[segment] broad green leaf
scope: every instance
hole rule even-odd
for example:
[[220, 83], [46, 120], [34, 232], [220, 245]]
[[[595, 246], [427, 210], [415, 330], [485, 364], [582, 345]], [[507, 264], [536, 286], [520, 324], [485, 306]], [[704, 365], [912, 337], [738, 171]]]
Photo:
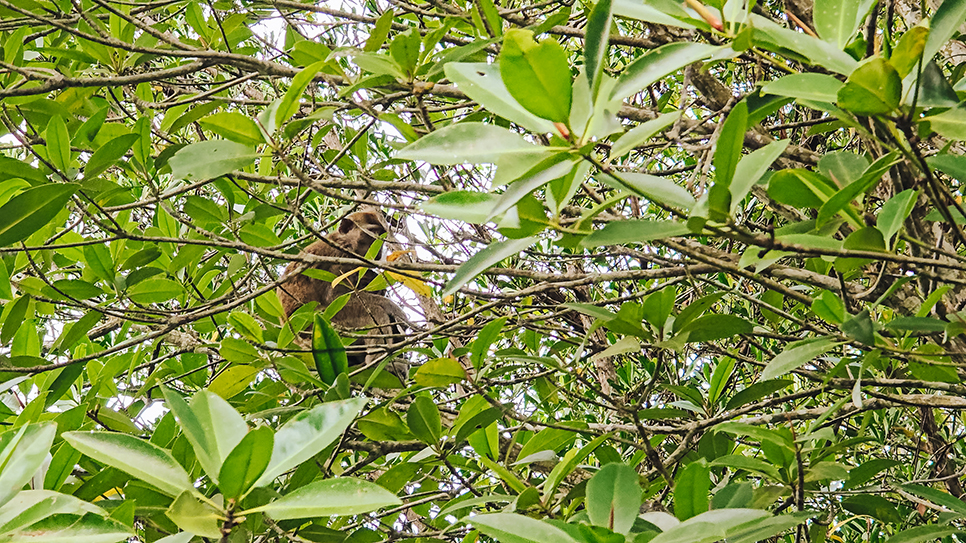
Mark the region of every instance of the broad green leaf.
[[943, 0], [931, 18], [929, 24], [929, 33], [922, 56], [930, 61], [942, 47], [957, 33], [959, 28], [966, 19], [966, 0]]
[[874, 57], [862, 63], [851, 75], [843, 87], [839, 90], [836, 102], [842, 108], [856, 115], [862, 115], [869, 116], [889, 113], [895, 110], [900, 104], [902, 90], [902, 82], [896, 70], [885, 60], [880, 57]]
[[258, 374], [260, 370], [254, 366], [246, 364], [234, 364], [227, 369], [219, 374], [211, 382], [208, 386], [208, 390], [218, 396], [224, 399], [228, 399], [233, 397], [247, 388], [247, 387]]
[[503, 82], [498, 64], [478, 63], [458, 63], [453, 62], [445, 64], [444, 70], [447, 77], [467, 96], [491, 112], [536, 133], [547, 133], [555, 131], [552, 122], [541, 118], [528, 111], [513, 98]]
[[901, 484], [901, 488], [905, 491], [930, 501], [946, 508], [960, 516], [966, 516], [966, 504], [957, 498], [946, 492], [922, 485], [909, 483]]
[[762, 177], [774, 161], [784, 152], [790, 141], [786, 139], [773, 142], [741, 158], [736, 167], [732, 182], [729, 188], [731, 195], [731, 214], [735, 211], [753, 187]]
[[553, 452], [570, 443], [576, 439], [577, 435], [574, 431], [570, 431], [557, 428], [545, 428], [528, 440], [523, 446], [517, 455], [520, 460], [537, 453], [549, 451]]
[[759, 47], [784, 54], [783, 48], [792, 51], [800, 55], [811, 64], [840, 74], [847, 75], [853, 72], [857, 63], [849, 54], [826, 42], [799, 32], [779, 26], [774, 21], [756, 14], [750, 14], [748, 21], [753, 29], [753, 37], [755, 44]]
[[407, 429], [401, 417], [396, 413], [385, 407], [382, 407], [371, 411], [366, 415], [358, 420], [356, 424], [360, 432], [366, 437], [375, 441], [399, 441], [410, 440], [414, 437]]
[[471, 346], [470, 355], [470, 359], [476, 369], [481, 367], [490, 347], [499, 336], [508, 319], [507, 317], [501, 317], [486, 324], [479, 333]]
[[926, 44], [927, 37], [929, 33], [929, 29], [923, 26], [917, 26], [908, 30], [901, 38], [893, 51], [889, 61], [896, 70], [900, 77], [905, 77], [915, 69], [921, 57]]
[[[848, 235], [841, 247], [845, 250], [872, 251], [877, 251], [881, 252], [885, 250], [885, 242], [881, 232], [877, 229], [873, 227], [862, 227]], [[871, 262], [871, 259], [863, 258], [855, 258], [839, 257], [835, 259], [834, 265], [836, 270], [842, 273], [846, 273], [860, 268]], [[871, 345], [873, 342], [865, 342]]]
[[766, 94], [771, 94], [799, 99], [832, 103], [836, 101], [839, 92], [845, 84], [830, 75], [815, 73], [798, 73], [784, 76], [763, 86], [761, 93]]
[[849, 489], [856, 488], [861, 486], [881, 472], [903, 464], [901, 462], [894, 460], [882, 458], [875, 458], [849, 470], [849, 477], [842, 488]]
[[189, 405], [176, 393], [166, 388], [161, 388], [167, 405], [175, 416], [185, 436], [191, 444], [196, 456], [205, 471], [217, 485], [218, 477], [225, 459], [248, 432], [248, 426], [237, 411], [221, 397], [208, 390], [201, 390], [192, 397]]
[[709, 501], [708, 494], [711, 484], [709, 467], [702, 461], [692, 462], [682, 469], [676, 478], [674, 496], [674, 511], [678, 519], [683, 521], [708, 511]]
[[588, 17], [584, 48], [585, 72], [591, 91], [591, 98], [596, 97], [601, 81], [607, 57], [607, 49], [612, 21], [612, 0], [598, 0]]
[[848, 497], [842, 501], [842, 507], [847, 510], [857, 515], [862, 515], [871, 517], [890, 525], [897, 525], [903, 521], [903, 517], [898, 511], [893, 503], [883, 497], [870, 494], [858, 494]]
[[437, 388], [444, 387], [461, 382], [466, 376], [465, 371], [456, 359], [445, 357], [441, 357], [429, 361], [423, 364], [418, 368], [414, 377], [416, 384], [420, 386]]
[[831, 181], [816, 172], [802, 169], [784, 169], [775, 173], [769, 180], [768, 195], [772, 198], [781, 203], [801, 208], [809, 207], [818, 209], [838, 190]]
[[171, 168], [172, 179], [197, 180], [213, 179], [251, 165], [259, 155], [249, 146], [226, 140], [208, 140], [184, 146], [168, 162]]
[[428, 200], [419, 206], [424, 212], [444, 219], [459, 220], [475, 224], [484, 224], [491, 215], [491, 211], [499, 199], [499, 195], [481, 192], [461, 190], [443, 193]]
[[822, 38], [840, 49], [844, 49], [854, 35], [859, 22], [858, 18], [860, 5], [859, 0], [815, 0], [813, 7], [813, 18], [816, 31]]
[[261, 426], [248, 432], [227, 456], [221, 466], [218, 478], [219, 489], [226, 498], [237, 499], [246, 494], [264, 472], [270, 462], [274, 441], [274, 434], [271, 428], [267, 426]]
[[214, 538], [221, 538], [221, 528], [225, 519], [225, 513], [202, 501], [191, 492], [186, 491], [180, 494], [170, 506], [166, 512], [167, 517], [171, 519], [179, 528], [203, 537]]
[[324, 517], [340, 515], [356, 515], [373, 511], [381, 508], [401, 505], [402, 501], [393, 494], [377, 484], [365, 480], [346, 477], [317, 481], [305, 485], [275, 501], [248, 511], [249, 512], [263, 512], [277, 520]]
[[125, 541], [129, 541], [134, 535], [128, 527], [112, 519], [105, 518], [96, 513], [84, 513], [83, 515], [71, 514], [62, 514], [52, 515], [21, 530], [2, 536], [0, 540], [6, 543], [110, 543]]
[[70, 167], [71, 159], [70, 139], [67, 128], [63, 118], [59, 115], [54, 115], [50, 119], [45, 132], [48, 156], [53, 165], [60, 170], [60, 172], [66, 173]]
[[726, 338], [741, 334], [750, 334], [755, 326], [750, 322], [738, 316], [727, 314], [710, 314], [697, 318], [681, 329], [680, 334], [688, 333], [687, 342], [707, 342]]
[[643, 123], [637, 126], [621, 136], [611, 147], [610, 156], [613, 159], [622, 156], [637, 147], [643, 144], [656, 134], [671, 125], [681, 117], [681, 111], [674, 112], [660, 115], [656, 118]]
[[323, 60], [306, 67], [293, 78], [291, 84], [279, 104], [275, 116], [276, 125], [281, 126], [288, 122], [289, 118], [299, 111], [302, 96], [308, 86], [313, 80], [316, 74], [327, 64], [328, 60]]
[[111, 140], [97, 149], [88, 161], [84, 169], [84, 179], [91, 179], [99, 175], [106, 170], [118, 160], [124, 156], [131, 147], [140, 137], [138, 134], [125, 134]]
[[579, 449], [572, 449], [567, 452], [562, 460], [551, 471], [547, 478], [543, 488], [542, 499], [545, 503], [556, 491], [559, 485], [565, 477], [569, 476], [579, 463], [583, 461], [586, 457], [597, 449], [605, 441], [611, 437], [610, 433], [597, 436], [591, 441]]
[[345, 348], [339, 335], [331, 325], [320, 313], [316, 312], [312, 339], [312, 353], [316, 368], [322, 381], [331, 386], [338, 375], [348, 373], [348, 360]]
[[893, 236], [900, 230], [905, 221], [909, 216], [918, 198], [919, 194], [917, 190], [913, 189], [908, 189], [890, 198], [882, 207], [877, 216], [876, 226], [882, 234], [884, 239], [888, 245]]
[[265, 142], [262, 132], [256, 122], [249, 117], [235, 111], [215, 113], [199, 120], [199, 124], [226, 139], [247, 146], [256, 146]]
[[907, 529], [897, 533], [888, 539], [885, 543], [918, 543], [938, 540], [944, 538], [953, 534], [962, 533], [960, 529], [952, 526], [935, 524], [930, 524]]
[[666, 76], [695, 62], [709, 58], [721, 48], [705, 44], [692, 42], [678, 42], [664, 45], [648, 52], [641, 56], [625, 69], [618, 79], [614, 88], [611, 93], [612, 97], [621, 99], [639, 92]]
[[744, 134], [748, 125], [748, 102], [742, 99], [730, 112], [725, 120], [720, 132], [715, 148], [713, 159], [715, 170], [715, 185], [728, 188], [734, 178], [736, 167], [742, 156], [741, 151], [744, 145]]
[[70, 495], [48, 490], [23, 490], [0, 508], [0, 534], [7, 534], [27, 527], [45, 518], [55, 515], [67, 514], [72, 515], [82, 515], [89, 513], [106, 516], [106, 512], [101, 508]]
[[509, 257], [513, 256], [533, 245], [539, 238], [535, 236], [525, 238], [494, 242], [471, 257], [459, 267], [453, 276], [446, 284], [441, 295], [445, 297], [456, 292], [465, 284], [488, 269]]
[[525, 516], [513, 513], [492, 513], [488, 514], [476, 515], [467, 519], [475, 527], [485, 534], [503, 543], [578, 543], [575, 539], [559, 528], [549, 523]]
[[652, 201], [686, 210], [690, 209], [695, 204], [695, 199], [688, 190], [669, 179], [648, 174], [631, 172], [623, 172], [618, 175], [606, 174], [601, 176], [602, 180], [614, 186], [627, 189]]
[[105, 432], [77, 432], [64, 432], [63, 437], [77, 450], [95, 460], [121, 470], [155, 487], [164, 494], [174, 497], [186, 491], [194, 491], [192, 483], [183, 467], [165, 450], [149, 442], [128, 434]]
[[184, 294], [184, 287], [179, 283], [173, 280], [162, 277], [155, 277], [136, 284], [128, 290], [128, 295], [132, 301], [141, 304], [163, 303], [172, 301]]
[[770, 512], [757, 509], [721, 509], [717, 510], [706, 511], [664, 531], [651, 540], [651, 543], [709, 543], [726, 539], [731, 531], [739, 532], [747, 526], [754, 522], [774, 518]]
[[[815, 516], [814, 512], [807, 511], [762, 518], [737, 526], [728, 530], [727, 539], [728, 543], [755, 543], [772, 540], [777, 535], [798, 525]], [[822, 531], [826, 528], [821, 525]]]
[[76, 184], [56, 184], [52, 183], [30, 188], [19, 194], [0, 207], [0, 247], [6, 247], [27, 239], [31, 235], [45, 226], [61, 212], [80, 186]]
[[581, 245], [588, 248], [610, 245], [619, 245], [627, 243], [642, 243], [665, 238], [686, 235], [690, 233], [685, 223], [677, 221], [646, 220], [642, 219], [611, 222], [601, 229], [589, 235], [581, 241]]
[[612, 9], [614, 15], [668, 26], [691, 29], [696, 27], [682, 19], [690, 18], [687, 13], [678, 5], [673, 3], [669, 3], [661, 5], [662, 8], [670, 8], [675, 11], [675, 17], [657, 7], [632, 0], [613, 0], [613, 5]]
[[[947, 110], [942, 113], [923, 118], [920, 122], [927, 122], [930, 129], [949, 139], [955, 140], [966, 141], [966, 108], [961, 106]], [[0, 213], [2, 213], [3, 208], [0, 208]]]
[[512, 97], [527, 110], [539, 117], [555, 122], [567, 124], [569, 120], [572, 97], [571, 76], [567, 53], [554, 39], [546, 39], [538, 44], [529, 30], [514, 29], [504, 33], [504, 41], [499, 57], [500, 72], [504, 83]]
[[611, 463], [601, 468], [587, 483], [585, 502], [589, 519], [595, 525], [604, 527], [620, 534], [628, 534], [640, 512], [642, 493], [638, 473], [631, 467], [621, 463]]
[[829, 338], [821, 338], [815, 341], [787, 349], [772, 359], [765, 368], [760, 377], [759, 381], [765, 381], [779, 377], [784, 374], [794, 370], [829, 351], [840, 344]]
[[438, 407], [435, 404], [429, 397], [420, 395], [416, 397], [407, 411], [407, 424], [411, 432], [420, 440], [429, 445], [433, 445], [437, 443], [442, 435], [441, 419]]
[[515, 153], [532, 154], [541, 150], [528, 142], [520, 135], [494, 125], [467, 122], [451, 125], [428, 134], [397, 153], [397, 158], [412, 160], [420, 160], [433, 164], [444, 165], [459, 164], [464, 162], [477, 163], [494, 163], [506, 153]]
[[777, 466], [760, 459], [733, 454], [720, 457], [709, 463], [712, 466], [725, 466], [737, 470], [745, 470], [764, 475], [775, 481], [779, 481], [781, 478]]
[[51, 422], [24, 425], [18, 429], [10, 429], [0, 435], [0, 505], [5, 504], [10, 501], [37, 472], [41, 466], [49, 451], [55, 435], [57, 426]]
[[299, 414], [287, 422], [276, 432], [271, 461], [268, 467], [254, 486], [264, 486], [283, 473], [297, 466], [320, 452], [342, 434], [369, 400], [358, 396], [352, 399], [321, 404]]
[[112, 257], [110, 251], [106, 245], [98, 243], [84, 246], [83, 251], [87, 267], [99, 278], [108, 282], [113, 282], [116, 274], [116, 268]]

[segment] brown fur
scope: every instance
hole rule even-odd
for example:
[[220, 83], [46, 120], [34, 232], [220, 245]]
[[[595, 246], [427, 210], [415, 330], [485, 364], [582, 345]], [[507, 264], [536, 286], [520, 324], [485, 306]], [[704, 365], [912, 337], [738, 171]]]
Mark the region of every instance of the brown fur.
[[[292, 277], [278, 288], [278, 295], [287, 318], [304, 303], [318, 302], [317, 311], [323, 311], [338, 297], [350, 292], [351, 296], [343, 308], [331, 318], [331, 322], [336, 327], [345, 330], [354, 330], [366, 336], [349, 349], [349, 366], [365, 364], [382, 357], [383, 352], [375, 347], [393, 344], [392, 334], [398, 336], [404, 333], [402, 325], [408, 321], [404, 312], [400, 307], [377, 291], [372, 292], [363, 290], [378, 275], [370, 270], [360, 280], [357, 274], [351, 274], [334, 287], [330, 282], [312, 278], [301, 274]], [[376, 239], [389, 231], [388, 225], [382, 213], [376, 210], [364, 210], [347, 215], [340, 223], [338, 230], [327, 235], [325, 239], [314, 242], [305, 248], [302, 252], [319, 256], [349, 258], [353, 255], [365, 256]], [[339, 277], [364, 264], [354, 264], [320, 263], [311, 267], [327, 271]], [[394, 363], [388, 367], [398, 376], [404, 379], [400, 364]], [[298, 265], [293, 262], [286, 270], [286, 274], [291, 273]], [[375, 259], [381, 258], [381, 254], [376, 254]]]

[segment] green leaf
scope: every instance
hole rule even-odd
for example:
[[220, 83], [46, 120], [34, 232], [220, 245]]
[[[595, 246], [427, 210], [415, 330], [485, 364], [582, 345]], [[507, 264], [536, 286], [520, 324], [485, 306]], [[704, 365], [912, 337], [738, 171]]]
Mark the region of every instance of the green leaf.
[[124, 156], [131, 147], [140, 137], [138, 134], [125, 134], [111, 140], [106, 143], [96, 150], [87, 163], [84, 169], [84, 176], [85, 180], [92, 179], [106, 170], [118, 160]]
[[321, 404], [299, 414], [287, 422], [276, 432], [270, 465], [255, 484], [256, 487], [266, 485], [278, 476], [316, 455], [342, 434], [369, 400], [358, 396], [352, 399]]
[[431, 360], [421, 365], [416, 372], [414, 379], [417, 385], [425, 387], [440, 388], [455, 384], [460, 382], [466, 378], [465, 370], [460, 366], [459, 362], [454, 359], [446, 357]]
[[554, 452], [571, 443], [576, 439], [577, 435], [574, 431], [570, 431], [557, 428], [545, 428], [539, 432], [527, 441], [520, 450], [517, 457], [522, 460], [533, 454], [548, 451]]
[[710, 487], [710, 469], [703, 460], [690, 463], [679, 473], [675, 481], [674, 494], [674, 509], [676, 517], [683, 521], [708, 511], [709, 503], [708, 495]]
[[950, 535], [955, 534], [962, 533], [960, 529], [946, 525], [930, 524], [907, 529], [895, 534], [886, 541], [886, 543], [919, 543], [929, 541], [933, 541], [944, 538]]
[[190, 406], [176, 393], [162, 386], [162, 392], [168, 407], [176, 418], [185, 436], [191, 444], [197, 458], [203, 469], [216, 484], [220, 481], [218, 477], [225, 459], [244, 437], [248, 431], [248, 427], [241, 415], [223, 398], [209, 390], [201, 390], [192, 397]]
[[739, 533], [746, 527], [773, 518], [770, 512], [756, 509], [721, 509], [704, 512], [664, 531], [651, 540], [651, 543], [709, 543], [726, 539], [731, 543], [731, 532]]
[[72, 196], [80, 186], [76, 184], [55, 184], [51, 183], [30, 188], [19, 194], [0, 207], [0, 247], [6, 247], [27, 239], [31, 235], [45, 226], [59, 214], [63, 211]]
[[725, 406], [725, 410], [730, 410], [758, 400], [790, 385], [794, 382], [791, 379], [777, 380], [760, 381], [738, 392], [733, 396], [729, 400]]
[[300, 109], [302, 96], [308, 86], [313, 80], [315, 76], [328, 62], [326, 59], [315, 63], [305, 68], [292, 78], [292, 82], [279, 104], [275, 117], [275, 122], [277, 126], [282, 126]]
[[364, 51], [373, 52], [379, 50], [387, 38], [393, 22], [395, 14], [392, 9], [387, 9], [376, 21], [363, 48]]
[[424, 212], [444, 219], [459, 220], [474, 224], [484, 224], [491, 215], [491, 211], [499, 200], [501, 196], [482, 192], [461, 190], [443, 193], [424, 202], [419, 207]]
[[249, 146], [226, 140], [208, 140], [184, 146], [167, 162], [171, 168], [172, 180], [203, 180], [216, 178], [251, 165], [259, 155]]
[[621, 136], [611, 147], [610, 156], [613, 159], [622, 156], [637, 147], [643, 144], [656, 134], [671, 125], [681, 117], [681, 111], [674, 112], [660, 115], [656, 118], [643, 123], [637, 126]]
[[112, 543], [130, 540], [134, 535], [128, 527], [115, 520], [104, 518], [97, 513], [88, 512], [81, 514], [54, 514], [19, 531], [12, 533], [4, 534], [2, 541], [13, 543]]
[[218, 479], [219, 489], [226, 498], [237, 500], [246, 494], [264, 472], [270, 461], [274, 443], [274, 433], [269, 426], [261, 426], [248, 432], [227, 456], [222, 464]]
[[925, 59], [931, 60], [942, 47], [956, 34], [966, 18], [966, 0], [944, 0], [935, 11], [929, 22], [929, 34], [922, 54]]
[[214, 538], [221, 538], [221, 527], [225, 519], [225, 514], [207, 503], [200, 500], [191, 492], [186, 491], [179, 495], [165, 513], [179, 528], [203, 537]]
[[960, 516], [966, 516], [966, 504], [954, 496], [946, 492], [918, 484], [907, 483], [899, 486], [905, 491], [944, 507]]
[[67, 432], [63, 434], [64, 439], [77, 450], [95, 460], [121, 470], [155, 487], [166, 495], [174, 497], [186, 491], [195, 491], [192, 483], [186, 471], [167, 451], [149, 442], [128, 434], [90, 431], [92, 432]]
[[748, 104], [746, 100], [741, 100], [731, 111], [725, 120], [720, 132], [715, 148], [713, 159], [715, 170], [715, 186], [729, 187], [735, 174], [736, 167], [742, 156], [741, 151], [744, 145], [744, 134], [748, 125]]
[[859, 487], [883, 471], [902, 464], [901, 462], [894, 460], [882, 458], [875, 458], [849, 470], [849, 475], [848, 479], [843, 486], [844, 489], [851, 489]]
[[882, 207], [877, 216], [876, 226], [882, 234], [885, 241], [888, 245], [892, 238], [900, 229], [911, 213], [919, 195], [918, 191], [914, 189], [908, 189], [890, 198]]
[[870, 116], [889, 113], [895, 110], [900, 104], [902, 89], [902, 81], [896, 70], [886, 60], [879, 57], [873, 57], [860, 65], [849, 77], [845, 84], [839, 91], [837, 97], [837, 104], [842, 108], [856, 115]]
[[610, 245], [620, 245], [628, 243], [643, 243], [664, 238], [688, 235], [690, 231], [685, 223], [679, 221], [665, 220], [641, 220], [629, 220], [610, 222], [603, 228], [589, 235], [581, 241], [581, 245], [588, 248]]
[[339, 335], [331, 325], [320, 313], [316, 313], [312, 338], [312, 353], [316, 368], [322, 381], [331, 386], [340, 374], [348, 373], [348, 360], [345, 348]]
[[628, 534], [639, 514], [642, 500], [642, 493], [638, 473], [631, 467], [621, 463], [611, 463], [603, 467], [587, 482], [586, 495], [586, 503], [588, 516], [592, 524], [604, 527], [624, 535]]
[[508, 319], [507, 317], [501, 317], [488, 323], [482, 328], [471, 346], [470, 355], [470, 359], [476, 369], [481, 368], [490, 347], [497, 338], [505, 325]]
[[208, 390], [218, 396], [224, 399], [228, 399], [233, 397], [244, 390], [258, 374], [260, 370], [256, 367], [245, 364], [234, 364], [214, 378], [208, 386]]
[[[613, 15], [669, 26], [690, 29], [696, 28], [691, 24], [683, 20], [691, 18], [679, 5], [672, 3], [661, 4], [659, 9], [655, 6], [645, 4], [631, 0], [613, 0]], [[677, 17], [670, 15], [667, 11], [673, 11]]]
[[[952, 108], [940, 114], [923, 118], [920, 122], [927, 122], [930, 129], [947, 138], [955, 140], [966, 141], [966, 108], [960, 107]], [[2, 213], [2, 208], [0, 208], [0, 213]]]
[[841, 502], [843, 508], [857, 515], [863, 515], [873, 517], [887, 524], [896, 525], [902, 523], [903, 517], [898, 511], [893, 503], [883, 497], [869, 494], [859, 494], [848, 497]]
[[460, 164], [464, 162], [477, 163], [493, 163], [507, 154], [533, 154], [542, 150], [525, 140], [522, 136], [497, 126], [480, 123], [467, 122], [451, 125], [435, 131], [423, 137], [397, 153], [397, 158], [411, 160], [421, 160], [431, 164], [444, 165]]
[[312, 482], [271, 503], [245, 512], [263, 512], [276, 520], [303, 518], [326, 517], [340, 515], [356, 515], [373, 511], [381, 508], [401, 505], [402, 501], [381, 486], [368, 481], [345, 477]]
[[[728, 530], [727, 543], [755, 543], [772, 540], [775, 536], [800, 524], [816, 514], [808, 511], [803, 511], [790, 514], [780, 515], [758, 519], [738, 526]], [[825, 527], [820, 527], [824, 531]], [[817, 540], [813, 537], [812, 541]]]
[[759, 47], [787, 56], [787, 49], [800, 55], [811, 64], [840, 74], [847, 75], [853, 72], [857, 63], [849, 54], [826, 42], [799, 32], [779, 26], [774, 21], [756, 14], [751, 14], [748, 19], [748, 23], [752, 26], [754, 43]]
[[695, 203], [695, 199], [688, 190], [669, 179], [648, 174], [629, 172], [622, 172], [617, 176], [610, 174], [603, 174], [602, 180], [618, 188], [625, 188], [652, 201], [686, 210], [690, 209]]
[[198, 122], [205, 128], [228, 140], [247, 146], [256, 146], [265, 142], [264, 137], [257, 123], [249, 117], [235, 111], [221, 112], [202, 118]]
[[860, 4], [859, 0], [815, 0], [813, 7], [813, 17], [816, 32], [826, 41], [842, 49], [850, 42], [859, 23], [859, 10]]
[[141, 282], [130, 288], [127, 293], [131, 300], [137, 303], [144, 304], [161, 303], [173, 301], [184, 294], [184, 287], [179, 283], [173, 280], [162, 277], [156, 277]]
[[407, 411], [407, 424], [411, 432], [420, 440], [429, 445], [433, 445], [437, 443], [442, 435], [441, 418], [438, 408], [433, 401], [427, 396], [421, 396], [416, 397]]
[[637, 93], [673, 72], [695, 62], [709, 58], [722, 48], [705, 44], [692, 42], [677, 42], [667, 44], [646, 53], [637, 59], [622, 72], [611, 94], [612, 98], [623, 98]]
[[598, 0], [588, 17], [585, 38], [584, 56], [585, 62], [585, 71], [591, 91], [591, 96], [595, 98], [600, 85], [607, 56], [607, 49], [612, 20], [611, 8], [612, 0]]
[[500, 72], [504, 83], [512, 97], [526, 109], [538, 117], [565, 124], [569, 121], [572, 97], [571, 75], [567, 54], [558, 42], [552, 39], [546, 39], [538, 44], [529, 30], [514, 29], [506, 32], [499, 58]]
[[929, 29], [923, 26], [916, 26], [904, 33], [893, 51], [889, 61], [896, 70], [900, 77], [906, 77], [918, 64], [924, 49], [929, 32]]
[[786, 139], [773, 142], [741, 158], [736, 167], [732, 182], [729, 188], [731, 195], [731, 214], [734, 212], [753, 187], [762, 177], [771, 165], [785, 150], [791, 141]]
[[478, 63], [455, 63], [451, 62], [444, 65], [445, 76], [455, 83], [459, 89], [471, 99], [495, 114], [536, 133], [555, 132], [552, 122], [538, 117], [521, 106], [512, 96], [503, 81], [498, 64]]
[[440, 296], [444, 297], [456, 292], [465, 284], [491, 267], [508, 258], [519, 253], [534, 244], [539, 238], [535, 236], [525, 238], [494, 242], [471, 257], [459, 267], [453, 276], [446, 284]]
[[838, 190], [833, 185], [831, 181], [818, 173], [802, 169], [784, 169], [775, 173], [769, 180], [768, 195], [772, 198], [781, 203], [801, 208], [809, 207], [818, 209]]
[[750, 471], [764, 475], [775, 481], [781, 480], [778, 467], [768, 462], [755, 458], [748, 457], [740, 455], [727, 455], [715, 459], [709, 464], [712, 466], [726, 466], [733, 469]]
[[765, 381], [779, 377], [784, 374], [794, 370], [829, 351], [840, 344], [829, 338], [819, 338], [819, 339], [787, 349], [775, 357], [769, 362], [760, 376], [759, 381]]
[[497, 540], [501, 543], [578, 543], [575, 539], [562, 530], [549, 523], [525, 516], [513, 513], [492, 513], [472, 516], [467, 520], [481, 532]]
[[713, 314], [699, 317], [681, 329], [680, 334], [688, 333], [687, 342], [707, 342], [726, 338], [741, 334], [751, 334], [755, 326], [750, 322], [735, 315], [725, 314]]
[[9, 430], [0, 435], [0, 494], [0, 505], [5, 504], [15, 497], [29, 480], [35, 475], [47, 456], [56, 433], [57, 425], [51, 422], [24, 425], [14, 430]]
[[802, 100], [811, 100], [821, 102], [834, 103], [844, 83], [829, 75], [816, 73], [801, 73], [784, 76], [763, 86], [761, 93], [766, 94], [772, 94], [780, 96], [785, 96]]
[[114, 281], [116, 273], [115, 265], [109, 249], [106, 245], [98, 243], [84, 246], [83, 251], [87, 267], [99, 278], [110, 283]]
[[70, 137], [64, 119], [59, 115], [55, 115], [50, 118], [45, 133], [48, 157], [54, 166], [61, 172], [65, 173], [70, 169], [71, 160]]

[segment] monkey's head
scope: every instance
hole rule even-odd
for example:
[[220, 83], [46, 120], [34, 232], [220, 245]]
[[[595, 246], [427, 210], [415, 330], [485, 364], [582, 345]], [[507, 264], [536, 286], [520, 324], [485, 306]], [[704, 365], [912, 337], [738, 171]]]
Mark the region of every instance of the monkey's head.
[[352, 213], [343, 218], [338, 229], [339, 240], [345, 248], [357, 254], [365, 255], [374, 242], [389, 231], [389, 227], [385, 217], [381, 212], [375, 209], [368, 209]]

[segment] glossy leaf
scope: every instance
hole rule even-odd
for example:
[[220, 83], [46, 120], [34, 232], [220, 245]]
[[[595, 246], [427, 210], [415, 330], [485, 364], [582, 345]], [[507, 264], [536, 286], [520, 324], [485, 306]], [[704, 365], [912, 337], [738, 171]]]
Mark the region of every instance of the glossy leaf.
[[278, 520], [321, 517], [341, 515], [355, 515], [372, 511], [382, 508], [402, 505], [401, 500], [380, 486], [364, 480], [351, 478], [336, 478], [310, 483], [268, 504], [255, 508], [249, 512], [259, 511], [268, 514], [272, 518]]
[[531, 154], [539, 150], [519, 135], [496, 126], [479, 123], [459, 123], [437, 130], [413, 143], [398, 153], [396, 157], [411, 160], [420, 160], [433, 164], [459, 164], [464, 162], [481, 163], [492, 163], [508, 154], [520, 153]]
[[48, 453], [56, 432], [56, 424], [50, 423], [36, 423], [23, 426], [17, 429], [10, 429], [0, 435], [0, 464], [3, 468], [0, 472], [0, 506], [12, 500], [23, 487], [34, 475], [40, 467]]
[[258, 156], [250, 146], [226, 140], [208, 140], [189, 145], [180, 149], [168, 162], [172, 170], [171, 174], [174, 179], [197, 180], [213, 179], [246, 167], [253, 163]]
[[642, 496], [642, 490], [638, 481], [639, 475], [632, 467], [618, 463], [612, 463], [601, 468], [587, 483], [587, 495], [586, 499], [588, 516], [593, 524], [605, 527], [621, 534], [628, 534], [639, 513]]
[[27, 239], [31, 235], [45, 226], [64, 210], [65, 206], [80, 186], [75, 184], [52, 184], [38, 186], [28, 189], [14, 197], [0, 207], [0, 247], [6, 247]]
[[508, 258], [519, 253], [534, 244], [537, 240], [536, 235], [525, 238], [494, 242], [471, 257], [459, 267], [454, 275], [446, 284], [441, 295], [446, 296], [454, 293], [471, 280], [491, 267]]
[[790, 348], [779, 354], [770, 361], [761, 375], [760, 380], [765, 381], [776, 378], [796, 369], [839, 345], [830, 338], [821, 338], [821, 339]]
[[569, 121], [572, 96], [570, 71], [565, 51], [554, 39], [546, 39], [539, 43], [535, 42], [530, 31], [515, 29], [506, 32], [499, 58], [500, 71], [503, 81], [509, 92], [519, 104], [538, 117], [565, 124]]
[[316, 313], [312, 339], [312, 354], [318, 374], [323, 382], [330, 385], [335, 382], [337, 375], [348, 373], [348, 360], [345, 348], [339, 335], [327, 320], [323, 318], [321, 314]]

